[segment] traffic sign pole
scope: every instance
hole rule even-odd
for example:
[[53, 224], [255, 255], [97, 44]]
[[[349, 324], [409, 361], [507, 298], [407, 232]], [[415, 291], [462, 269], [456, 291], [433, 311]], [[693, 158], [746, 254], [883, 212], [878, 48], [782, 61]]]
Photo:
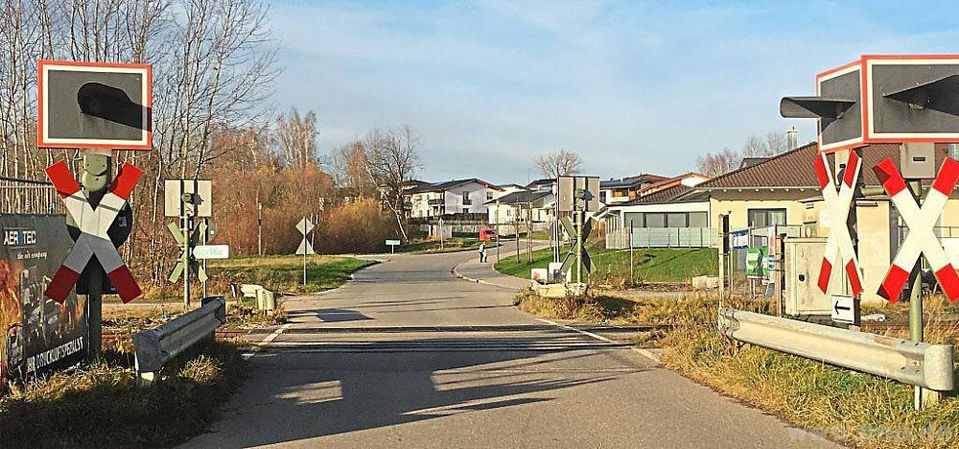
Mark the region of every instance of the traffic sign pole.
[[[89, 264], [86, 309], [88, 326], [88, 352], [90, 360], [99, 360], [102, 348], [102, 318], [103, 270], [98, 263]], [[80, 183], [85, 192], [91, 207], [96, 208], [103, 197], [107, 188], [111, 181], [111, 158], [109, 154], [89, 152], [84, 154], [83, 161], [84, 169], [80, 179]]]
[[[307, 283], [307, 256], [308, 250], [307, 252], [304, 247], [303, 256], [303, 284], [304, 288], [306, 287]], [[303, 237], [305, 243], [307, 240], [307, 234], [306, 236], [305, 232]], [[303, 220], [306, 221], [306, 217], [304, 217]]]
[[[200, 237], [203, 245], [208, 245], [208, 226], [209, 218], [203, 218], [201, 219], [203, 227]], [[207, 299], [208, 295], [207, 284], [207, 280], [203, 279], [201, 284], [202, 286], [202, 297]], [[202, 263], [202, 268], [205, 273], [207, 266], [207, 260], [203, 258]]]

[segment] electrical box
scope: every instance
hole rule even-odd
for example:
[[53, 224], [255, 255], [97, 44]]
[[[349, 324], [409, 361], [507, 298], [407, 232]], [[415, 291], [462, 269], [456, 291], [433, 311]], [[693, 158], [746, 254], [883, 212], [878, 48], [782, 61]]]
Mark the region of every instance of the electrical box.
[[[826, 238], [788, 238], [785, 242], [785, 257], [784, 314], [792, 316], [810, 316], [814, 315], [831, 316], [831, 298], [822, 292], [818, 286], [818, 278], [825, 248]], [[843, 280], [835, 272], [830, 280], [830, 285], [841, 285]]]
[[904, 179], [932, 179], [936, 176], [935, 155], [935, 145], [930, 143], [908, 143], [903, 145], [900, 154], [900, 170]]

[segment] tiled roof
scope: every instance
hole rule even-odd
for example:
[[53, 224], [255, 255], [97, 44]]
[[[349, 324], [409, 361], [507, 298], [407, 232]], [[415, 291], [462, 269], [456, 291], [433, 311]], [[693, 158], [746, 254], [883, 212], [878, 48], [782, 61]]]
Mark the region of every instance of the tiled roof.
[[474, 182], [485, 186], [488, 188], [499, 190], [505, 190], [497, 186], [477, 178], [468, 178], [464, 179], [461, 179], [435, 183], [418, 185], [413, 189], [412, 188], [411, 193], [440, 192], [464, 184]]
[[754, 165], [744, 167], [714, 178], [697, 186], [697, 190], [704, 189], [727, 188], [813, 187], [818, 186], [816, 176], [812, 168], [812, 164], [818, 152], [818, 146], [815, 142], [784, 153]]
[[643, 195], [633, 200], [615, 205], [618, 206], [637, 205], [650, 204], [655, 204], [671, 202], [677, 197], [694, 189], [695, 188], [680, 184], [674, 186]]
[[[818, 146], [814, 142], [771, 158], [756, 165], [742, 168], [717, 177], [696, 186], [696, 190], [735, 188], [818, 188], [818, 182], [812, 164], [817, 156]], [[895, 144], [868, 145], [862, 149], [863, 165], [861, 176], [864, 185], [877, 186], [881, 184], [871, 169], [886, 157], [892, 158], [897, 167], [899, 163], [899, 145]], [[940, 166], [945, 156], [946, 145], [936, 145], [936, 167]], [[834, 167], [834, 156], [830, 156], [830, 167]]]
[[669, 179], [663, 176], [645, 173], [639, 175], [617, 179], [612, 179], [600, 182], [600, 187], [605, 189], [614, 188], [627, 188], [636, 186], [645, 183], [649, 184], [658, 182]]
[[518, 191], [512, 192], [495, 199], [486, 201], [485, 204], [494, 204], [498, 203], [503, 204], [526, 203], [532, 202], [533, 203], [541, 203], [535, 205], [541, 205], [542, 200], [551, 194], [550, 192], [542, 191]]
[[689, 177], [697, 176], [708, 180], [708, 177], [704, 175], [698, 173], [692, 172], [688, 172], [683, 174], [670, 178], [665, 179], [661, 181], [656, 182], [647, 186], [644, 190], [650, 190], [655, 189], [659, 187], [666, 186], [672, 186], [669, 184], [679, 183], [683, 180]]

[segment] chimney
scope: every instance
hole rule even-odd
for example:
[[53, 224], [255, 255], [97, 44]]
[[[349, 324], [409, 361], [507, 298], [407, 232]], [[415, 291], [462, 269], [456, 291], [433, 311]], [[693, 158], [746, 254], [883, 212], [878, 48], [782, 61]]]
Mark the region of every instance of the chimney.
[[799, 147], [799, 133], [795, 126], [791, 126], [786, 132], [787, 134], [787, 142], [788, 150], [793, 150]]

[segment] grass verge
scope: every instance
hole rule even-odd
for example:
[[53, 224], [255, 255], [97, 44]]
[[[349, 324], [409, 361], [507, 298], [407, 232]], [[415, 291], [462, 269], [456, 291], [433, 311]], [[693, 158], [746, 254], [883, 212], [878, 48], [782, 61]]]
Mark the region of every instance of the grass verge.
[[[696, 249], [635, 249], [633, 256], [633, 276], [630, 282], [630, 256], [628, 250], [608, 250], [599, 245], [588, 248], [594, 265], [593, 281], [600, 284], [615, 287], [621, 287], [651, 282], [687, 282], [693, 277], [701, 275], [715, 275], [718, 271], [718, 257], [715, 249], [708, 248]], [[514, 254], [502, 258], [495, 266], [495, 269], [505, 274], [528, 279], [531, 268], [546, 268], [551, 260], [551, 249], [533, 251], [533, 261], [529, 262], [526, 253], [521, 254], [518, 262]]]
[[[516, 296], [522, 309], [545, 316], [592, 321], [617, 321], [623, 323], [670, 323], [676, 325], [652, 342], [661, 347], [664, 365], [730, 396], [774, 414], [794, 425], [847, 445], [865, 449], [959, 448], [959, 397], [947, 397], [936, 407], [920, 412], [912, 410], [912, 386], [751, 345], [744, 345], [720, 336], [715, 327], [718, 301], [714, 296], [690, 296], [679, 299], [646, 298], [606, 292], [584, 299], [545, 300], [526, 293]], [[936, 327], [936, 317], [950, 306], [941, 304], [942, 298], [927, 299], [928, 320], [927, 337], [928, 341], [956, 343], [959, 330]], [[737, 299], [728, 304], [736, 308], [771, 314], [774, 307], [768, 301]]]
[[0, 397], [0, 439], [4, 448], [121, 448], [172, 447], [206, 430], [217, 416], [218, 408], [238, 388], [247, 366], [233, 343], [211, 342], [198, 346], [170, 363], [163, 369], [160, 380], [147, 388], [136, 387], [131, 354], [108, 351], [102, 362], [70, 372], [60, 372], [12, 388], [8, 395]]
[[375, 264], [375, 261], [350, 257], [315, 255], [307, 256], [307, 284], [303, 286], [303, 256], [286, 256], [245, 257], [223, 260], [211, 261], [209, 271], [211, 281], [210, 290], [227, 292], [229, 283], [259, 284], [272, 291], [297, 294], [312, 293], [337, 288], [347, 281], [356, 270]]
[[396, 253], [427, 254], [445, 253], [472, 250], [478, 250], [481, 242], [478, 238], [460, 237], [451, 237], [443, 240], [442, 247], [439, 239], [427, 239], [415, 240], [405, 245], [396, 247]]
[[[103, 325], [104, 329], [120, 335], [129, 335], [140, 330], [155, 327], [167, 322], [186, 311], [186, 307], [180, 304], [159, 304], [152, 307], [137, 306], [133, 307], [111, 307], [104, 310], [103, 315]], [[220, 328], [225, 329], [250, 329], [283, 324], [287, 321], [287, 316], [282, 304], [278, 304], [274, 311], [260, 311], [254, 307], [252, 298], [239, 298], [239, 302], [235, 303], [231, 302], [227, 306], [227, 320]]]

